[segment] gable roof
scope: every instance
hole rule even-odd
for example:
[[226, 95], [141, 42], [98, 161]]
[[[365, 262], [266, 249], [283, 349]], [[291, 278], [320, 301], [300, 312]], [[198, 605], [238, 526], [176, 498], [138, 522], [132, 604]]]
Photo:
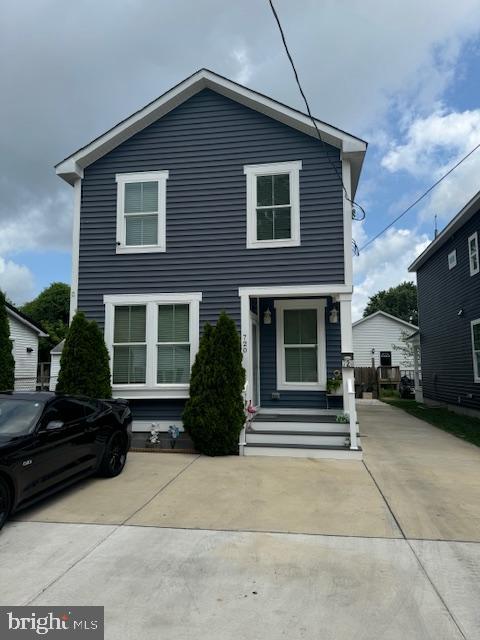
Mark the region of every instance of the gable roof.
[[[83, 177], [83, 170], [126, 140], [154, 122], [202, 90], [207, 88], [283, 123], [317, 139], [318, 135], [309, 116], [302, 112], [226, 78], [207, 69], [201, 69], [190, 76], [86, 145], [67, 157], [55, 166], [56, 173], [70, 184]], [[325, 142], [340, 149], [342, 153], [351, 163], [352, 198], [356, 190], [367, 145], [366, 141], [315, 118], [316, 124]]]
[[442, 246], [443, 246], [452, 235], [475, 215], [480, 209], [480, 190], [461, 210], [427, 247], [415, 260], [407, 269], [411, 272], [415, 272]]
[[15, 307], [6, 301], [5, 302], [6, 309], [7, 311], [7, 315], [9, 315], [17, 320], [38, 334], [39, 337], [47, 337], [48, 335], [39, 324], [35, 323], [32, 319], [29, 318]]
[[414, 331], [418, 330], [418, 327], [415, 325], [386, 312], [380, 310], [369, 315], [358, 320], [352, 324], [352, 327], [355, 327], [362, 323], [380, 315], [390, 319], [397, 322]]

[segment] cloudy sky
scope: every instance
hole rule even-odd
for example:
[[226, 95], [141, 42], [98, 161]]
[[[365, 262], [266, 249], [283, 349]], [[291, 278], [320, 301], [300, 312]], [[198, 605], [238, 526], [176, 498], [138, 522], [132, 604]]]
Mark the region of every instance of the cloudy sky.
[[[72, 189], [56, 177], [52, 165], [202, 66], [207, 67], [298, 108], [303, 107], [266, 0], [83, 0], [75, 4], [59, 0], [2, 0], [0, 11], [0, 123], [0, 287], [18, 304], [31, 298], [53, 280], [69, 281], [72, 207]], [[314, 115], [368, 140], [370, 145], [357, 199], [368, 210], [365, 223], [354, 223], [354, 235], [360, 247], [405, 208], [452, 164], [480, 141], [480, 0], [404, 0], [398, 3], [381, 0], [275, 0]], [[354, 259], [356, 288], [353, 315], [359, 318], [369, 295], [409, 277], [405, 268], [432, 237], [436, 213], [440, 229], [480, 187], [480, 151], [473, 156], [416, 209]]]

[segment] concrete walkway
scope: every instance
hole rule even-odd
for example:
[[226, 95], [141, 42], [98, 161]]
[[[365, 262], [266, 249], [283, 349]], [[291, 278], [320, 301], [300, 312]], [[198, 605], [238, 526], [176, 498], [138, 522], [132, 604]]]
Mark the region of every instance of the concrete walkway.
[[479, 514], [480, 450], [388, 406], [363, 405], [359, 410], [366, 462], [263, 458], [208, 458], [178, 454], [131, 454], [124, 474], [113, 480], [91, 479], [19, 515], [0, 533], [0, 604], [104, 604], [107, 638], [223, 639], [290, 638], [417, 640], [477, 639], [480, 635], [480, 573]]

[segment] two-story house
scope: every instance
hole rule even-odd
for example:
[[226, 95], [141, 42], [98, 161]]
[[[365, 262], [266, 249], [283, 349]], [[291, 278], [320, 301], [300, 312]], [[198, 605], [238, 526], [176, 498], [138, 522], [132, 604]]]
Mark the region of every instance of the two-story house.
[[417, 274], [419, 320], [419, 332], [412, 336], [412, 342], [421, 352], [421, 359], [423, 386], [423, 401], [428, 404], [443, 404], [456, 411], [480, 415], [480, 262], [479, 245], [480, 223], [480, 192], [478, 192], [438, 235], [408, 269]]
[[247, 378], [246, 399], [260, 408], [253, 432], [241, 434], [240, 454], [360, 457], [353, 392], [353, 369], [343, 367], [343, 404], [349, 423], [336, 423], [336, 414], [342, 413], [342, 398], [327, 398], [327, 379], [352, 357], [351, 305], [352, 287], [352, 205], [366, 149], [366, 142], [317, 119], [321, 141], [309, 116], [207, 70], [200, 70], [57, 165], [57, 174], [74, 187], [74, 215], [71, 313], [79, 308], [103, 327], [110, 355], [114, 396], [130, 399], [136, 432], [148, 433], [153, 425], [166, 430], [170, 424], [181, 426], [182, 409], [189, 392], [189, 376], [205, 321], [214, 323], [223, 309], [238, 323]]

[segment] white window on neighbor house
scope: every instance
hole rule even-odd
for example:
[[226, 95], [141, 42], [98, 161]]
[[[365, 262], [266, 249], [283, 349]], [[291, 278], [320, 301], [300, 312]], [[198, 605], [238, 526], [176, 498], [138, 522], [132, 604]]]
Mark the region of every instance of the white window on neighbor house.
[[110, 352], [113, 390], [128, 397], [187, 397], [189, 385], [191, 367], [198, 349], [199, 339], [199, 305], [201, 298], [201, 292], [176, 294], [144, 294], [104, 295], [105, 309], [105, 339]]
[[144, 173], [129, 173], [116, 175], [117, 189], [117, 253], [131, 253], [160, 252], [166, 251], [166, 184], [168, 177], [168, 171], [155, 171]]
[[275, 300], [276, 318], [277, 350], [277, 389], [282, 390], [316, 390], [325, 389], [326, 381], [325, 348], [325, 306], [324, 301], [318, 300]]
[[480, 318], [471, 322], [472, 346], [473, 356], [474, 376], [474, 380], [476, 383], [480, 383]]
[[300, 211], [299, 172], [302, 167], [301, 161], [270, 164], [254, 165], [248, 165], [244, 167], [247, 183], [247, 235], [246, 244], [247, 248], [266, 248], [300, 246]]
[[456, 250], [454, 250], [448, 254], [448, 266], [449, 270], [453, 269], [457, 264], [457, 257]]
[[479, 273], [479, 260], [478, 239], [478, 235], [476, 231], [475, 233], [468, 237], [468, 243], [469, 258], [470, 270], [470, 275], [472, 276]]

